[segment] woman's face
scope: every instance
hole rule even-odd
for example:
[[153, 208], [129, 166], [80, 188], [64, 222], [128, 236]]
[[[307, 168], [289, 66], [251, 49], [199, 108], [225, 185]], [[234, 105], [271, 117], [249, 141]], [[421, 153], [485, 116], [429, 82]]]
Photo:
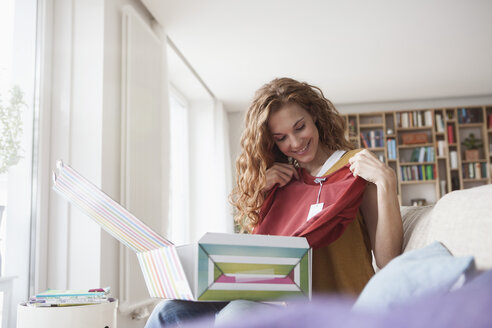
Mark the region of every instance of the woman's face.
[[301, 164], [307, 164], [314, 160], [318, 149], [319, 139], [319, 135], [318, 130], [310, 114], [297, 104], [288, 104], [271, 114], [268, 121], [268, 128], [276, 144], [281, 152], [288, 157], [294, 158]]

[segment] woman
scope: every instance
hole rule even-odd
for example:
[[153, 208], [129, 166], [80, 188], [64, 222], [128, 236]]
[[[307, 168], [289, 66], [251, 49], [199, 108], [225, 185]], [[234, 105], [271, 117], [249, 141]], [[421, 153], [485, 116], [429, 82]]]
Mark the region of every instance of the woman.
[[[279, 204], [273, 193], [280, 189], [287, 189], [290, 182], [301, 179], [301, 173], [306, 172], [311, 176], [323, 176], [338, 170], [349, 162], [353, 176], [359, 176], [369, 182], [362, 192], [359, 215], [346, 228], [339, 239], [327, 246], [313, 250], [312, 288], [314, 293], [327, 292], [340, 292], [358, 294], [374, 272], [372, 268], [371, 253], [373, 249], [377, 266], [382, 267], [401, 252], [402, 240], [402, 224], [396, 192], [396, 178], [394, 172], [367, 150], [355, 151], [344, 136], [344, 121], [332, 104], [323, 95], [319, 88], [287, 78], [273, 80], [258, 90], [252, 103], [246, 114], [245, 129], [241, 139], [242, 152], [237, 161], [237, 184], [231, 196], [232, 202], [237, 208], [236, 221], [243, 231], [258, 233], [269, 233], [263, 214], [266, 206], [265, 197], [270, 197], [268, 205], [277, 202], [276, 209], [290, 204]], [[163, 324], [179, 322], [199, 315], [212, 315], [221, 310], [227, 303], [205, 303], [178, 301], [162, 302], [153, 312], [146, 327], [158, 327]], [[221, 311], [221, 317], [231, 317], [230, 313], [249, 308], [253, 304], [246, 302], [232, 302], [228, 306], [229, 311]], [[292, 217], [274, 217], [284, 227]]]
[[[266, 197], [275, 185], [281, 188], [287, 185], [290, 181], [300, 179], [296, 164], [312, 176], [323, 176], [331, 173], [348, 163], [354, 176], [358, 176], [368, 181], [360, 205], [360, 210], [355, 220], [350, 223], [340, 238], [330, 245], [313, 251], [313, 292], [341, 292], [358, 294], [373, 274], [371, 249], [377, 265], [380, 269], [401, 252], [403, 235], [402, 224], [396, 190], [396, 176], [393, 170], [377, 159], [375, 155], [366, 150], [354, 151], [352, 145], [344, 138], [345, 122], [330, 101], [326, 99], [319, 88], [287, 78], [280, 78], [272, 81], [258, 90], [246, 115], [244, 132], [241, 139], [242, 152], [237, 161], [237, 184], [232, 195], [233, 203], [237, 209], [236, 220], [243, 230], [251, 232], [261, 230], [260, 212]], [[276, 220], [286, 222], [289, 217], [276, 218]]]

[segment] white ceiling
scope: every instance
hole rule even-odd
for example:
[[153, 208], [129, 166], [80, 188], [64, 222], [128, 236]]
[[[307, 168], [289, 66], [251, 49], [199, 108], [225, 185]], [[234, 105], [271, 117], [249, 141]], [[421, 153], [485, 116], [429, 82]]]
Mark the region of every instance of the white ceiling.
[[338, 104], [396, 101], [484, 95], [492, 95], [492, 0], [416, 0], [412, 1], [384, 0], [304, 0], [141, 0], [165, 29], [168, 35], [214, 94], [231, 111], [244, 110], [257, 88], [275, 77], [288, 76], [320, 86], [328, 98]]

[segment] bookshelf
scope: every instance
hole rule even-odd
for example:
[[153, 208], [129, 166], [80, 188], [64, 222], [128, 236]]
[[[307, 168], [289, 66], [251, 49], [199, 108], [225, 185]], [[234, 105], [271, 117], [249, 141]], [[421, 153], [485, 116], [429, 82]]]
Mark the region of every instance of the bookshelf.
[[[424, 109], [347, 114], [343, 115], [347, 123], [346, 137], [356, 148], [367, 148], [373, 152], [396, 172], [398, 197], [401, 205], [412, 205], [413, 201], [424, 199], [428, 205], [434, 203], [448, 192], [492, 183], [492, 105], [451, 108]], [[469, 154], [463, 142], [472, 134], [479, 140], [477, 152]]]

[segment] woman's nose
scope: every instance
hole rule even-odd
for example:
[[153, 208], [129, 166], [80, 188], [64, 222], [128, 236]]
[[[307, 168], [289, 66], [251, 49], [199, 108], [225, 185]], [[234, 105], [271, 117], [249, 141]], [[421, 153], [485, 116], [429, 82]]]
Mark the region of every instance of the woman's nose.
[[290, 144], [291, 148], [296, 149], [301, 145], [301, 140], [295, 136], [291, 136], [290, 140]]

